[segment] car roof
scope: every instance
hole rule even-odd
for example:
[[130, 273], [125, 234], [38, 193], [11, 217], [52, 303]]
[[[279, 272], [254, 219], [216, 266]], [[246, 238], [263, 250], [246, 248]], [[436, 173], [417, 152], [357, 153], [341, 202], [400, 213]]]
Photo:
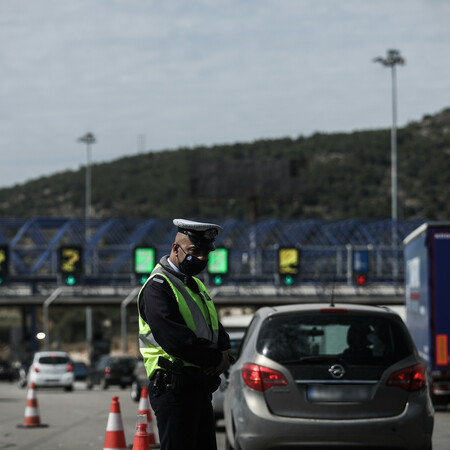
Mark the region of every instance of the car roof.
[[40, 351], [35, 353], [35, 356], [67, 356], [67, 357], [69, 356], [67, 352], [61, 351]]
[[231, 331], [235, 330], [237, 331], [244, 330], [247, 328], [253, 317], [253, 314], [235, 314], [237, 315], [232, 315], [221, 317], [220, 321], [223, 326], [227, 331]]
[[328, 310], [331, 312], [334, 310], [345, 309], [351, 313], [361, 312], [359, 313], [390, 314], [395, 316], [399, 316], [396, 312], [384, 306], [371, 305], [340, 303], [331, 304], [322, 302], [324, 303], [311, 303], [293, 304], [268, 307], [263, 307], [258, 310], [257, 314], [265, 317], [273, 314], [284, 313], [289, 313], [300, 312], [304, 313], [313, 312], [317, 312], [321, 310]]
[[231, 340], [236, 339], [240, 339], [244, 336], [245, 332], [246, 331], [229, 331], [228, 334]]

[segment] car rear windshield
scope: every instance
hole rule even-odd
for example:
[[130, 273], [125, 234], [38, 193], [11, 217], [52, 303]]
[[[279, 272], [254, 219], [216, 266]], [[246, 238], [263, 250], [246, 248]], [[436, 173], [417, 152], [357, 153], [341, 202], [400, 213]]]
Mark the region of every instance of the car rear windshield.
[[357, 315], [348, 313], [336, 314], [317, 313], [313, 314], [291, 314], [273, 315], [263, 323], [257, 340], [257, 351], [262, 354], [280, 363], [300, 363], [332, 357], [339, 357], [349, 363], [363, 363], [369, 365], [378, 365], [391, 364], [404, 358], [413, 352], [413, 348], [405, 327], [399, 322], [383, 315]]
[[124, 367], [132, 369], [135, 367], [137, 360], [133, 359], [123, 358], [113, 358], [108, 361], [108, 365], [110, 365], [114, 367], [121, 366], [119, 367]]
[[63, 356], [43, 356], [39, 358], [39, 363], [42, 364], [51, 364], [55, 365], [62, 364], [66, 364], [70, 361], [67, 357]]

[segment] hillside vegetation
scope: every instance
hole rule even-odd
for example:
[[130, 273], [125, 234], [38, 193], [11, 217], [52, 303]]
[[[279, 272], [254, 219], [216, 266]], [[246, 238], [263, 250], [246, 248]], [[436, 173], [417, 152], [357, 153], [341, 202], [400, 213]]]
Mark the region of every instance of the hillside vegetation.
[[[391, 164], [390, 129], [328, 134], [317, 133], [308, 137], [284, 138], [206, 147], [186, 148], [141, 154], [92, 166], [92, 216], [100, 217], [168, 218], [178, 216], [197, 218], [215, 217], [226, 218], [289, 218], [302, 219], [313, 218], [332, 219], [361, 218], [374, 219], [389, 218], [391, 214]], [[398, 163], [399, 215], [400, 219], [450, 219], [450, 108], [437, 114], [425, 117], [398, 130]], [[47, 176], [13, 187], [0, 189], [0, 213], [2, 217], [25, 217], [46, 216], [83, 217], [85, 205], [85, 167], [75, 171], [68, 171]]]

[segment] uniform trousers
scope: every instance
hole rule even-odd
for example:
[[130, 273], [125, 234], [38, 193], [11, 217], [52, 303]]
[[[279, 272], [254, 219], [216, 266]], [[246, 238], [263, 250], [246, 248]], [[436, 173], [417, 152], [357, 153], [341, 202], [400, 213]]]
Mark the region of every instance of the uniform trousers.
[[149, 396], [151, 405], [156, 417], [161, 450], [217, 450], [214, 415], [211, 402], [212, 398], [211, 390], [197, 383], [185, 384], [181, 393], [177, 394], [170, 390], [159, 390], [154, 386], [154, 382], [150, 379], [149, 386]]

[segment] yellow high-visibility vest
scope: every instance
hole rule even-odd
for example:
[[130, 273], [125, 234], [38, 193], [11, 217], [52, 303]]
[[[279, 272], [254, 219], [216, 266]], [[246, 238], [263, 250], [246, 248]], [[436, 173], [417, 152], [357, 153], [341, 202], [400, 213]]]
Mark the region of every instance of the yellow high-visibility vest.
[[[172, 361], [176, 358], [167, 353], [156, 341], [149, 326], [140, 315], [139, 304], [143, 295], [143, 291], [148, 282], [157, 274], [165, 278], [169, 284], [173, 291], [178, 304], [179, 310], [189, 329], [193, 331], [197, 337], [206, 339], [216, 343], [218, 342], [218, 319], [216, 310], [213, 302], [204, 284], [197, 278], [193, 277], [199, 288], [199, 294], [191, 290], [178, 278], [163, 268], [161, 264], [158, 264], [139, 292], [137, 304], [139, 317], [139, 348], [144, 360], [147, 374], [150, 379], [156, 370], [161, 368], [158, 364], [158, 359], [160, 355]], [[196, 365], [183, 361], [185, 365], [195, 366]]]

